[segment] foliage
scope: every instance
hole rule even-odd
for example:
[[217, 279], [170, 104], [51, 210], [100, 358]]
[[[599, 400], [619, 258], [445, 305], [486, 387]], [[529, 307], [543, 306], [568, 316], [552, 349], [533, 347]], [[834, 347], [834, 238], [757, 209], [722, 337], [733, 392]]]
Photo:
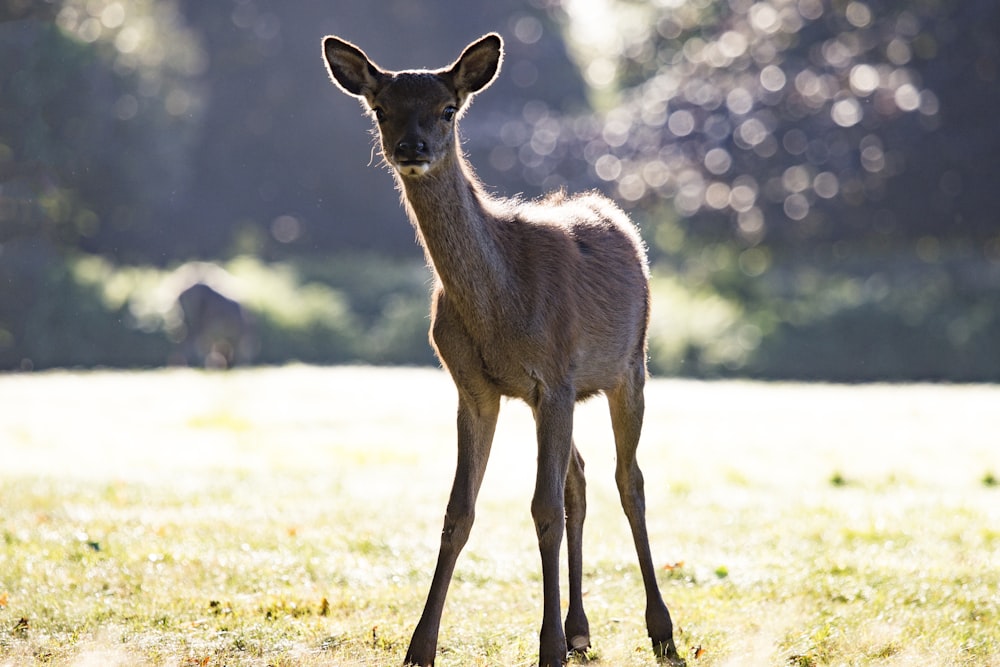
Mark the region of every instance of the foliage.
[[135, 287], [130, 279], [123, 285], [124, 272], [114, 281], [103, 285], [99, 280], [110, 275], [95, 276], [94, 281], [80, 275], [79, 266], [59, 260], [45, 244], [23, 243], [6, 247], [0, 267], [0, 282], [5, 286], [0, 292], [0, 368], [29, 370], [62, 366], [142, 366], [166, 359], [169, 348], [166, 338], [143, 331], [144, 325], [136, 319], [125, 297]]
[[[60, 366], [155, 366], [179, 362], [183, 331], [177, 296], [188, 284], [186, 265], [170, 268], [116, 266], [93, 254], [58, 258], [39, 245], [8, 252], [7, 261], [0, 265], [0, 280], [11, 288], [0, 292], [0, 369], [39, 369]], [[328, 364], [355, 361], [377, 363], [429, 364], [435, 361], [427, 341], [427, 271], [419, 262], [402, 263], [356, 256], [322, 263], [278, 262], [267, 264], [245, 255], [225, 264], [223, 271], [239, 300], [252, 316], [260, 348], [254, 362], [270, 364], [297, 361]]]
[[[399, 665], [430, 580], [454, 459], [454, 391], [446, 374], [435, 370], [292, 367], [219, 374], [176, 369], [147, 372], [66, 372], [0, 376], [0, 448], [6, 461], [0, 472], [0, 665]], [[655, 381], [649, 384], [641, 460], [647, 475], [647, 513], [660, 584], [675, 619], [679, 647], [690, 665], [995, 665], [1000, 655], [998, 489], [980, 483], [984, 471], [1000, 467], [995, 441], [995, 387], [850, 387], [721, 382]], [[530, 664], [536, 656], [541, 589], [535, 533], [528, 510], [534, 476], [522, 473], [535, 454], [530, 410], [514, 402], [505, 405], [469, 544], [460, 558], [443, 620], [440, 666]], [[590, 655], [604, 665], [655, 666], [642, 623], [642, 582], [614, 484], [614, 455], [606, 404], [593, 400], [577, 408], [576, 440], [587, 462], [589, 511], [584, 557], [585, 597], [594, 645]], [[835, 472], [851, 483], [830, 484]]]
[[600, 108], [597, 114], [567, 117], [540, 108], [522, 131], [534, 153], [532, 168], [581, 182], [594, 175], [614, 186], [618, 198], [675, 242], [656, 245], [668, 254], [681, 251], [677, 236], [731, 240], [745, 247], [761, 244], [796, 247], [845, 241], [840, 250], [851, 250], [859, 241], [906, 248], [917, 238], [994, 240], [993, 207], [983, 205], [1000, 138], [988, 118], [999, 99], [996, 35], [988, 31], [999, 15], [996, 3], [931, 1], [918, 3], [806, 0], [745, 0], [563, 2], [568, 36]]
[[775, 256], [756, 247], [739, 252], [727, 244], [710, 245], [673, 271], [661, 266], [653, 272], [654, 306], [651, 327], [651, 349], [653, 370], [697, 377], [727, 376], [856, 382], [921, 380], [996, 381], [1000, 376], [1000, 362], [993, 342], [1000, 333], [1000, 264], [973, 260], [960, 251], [931, 263], [915, 262], [903, 256], [857, 256], [834, 265], [795, 256]]
[[[1000, 358], [993, 343], [1000, 334], [1000, 268], [996, 264], [955, 259], [928, 266], [904, 260], [889, 265], [881, 258], [847, 263], [837, 271], [818, 271], [811, 263], [756, 256], [757, 247], [738, 253], [726, 244], [707, 247], [681, 267], [655, 267], [652, 279], [653, 307], [650, 330], [650, 367], [653, 374], [698, 377], [748, 376], [777, 379], [994, 381], [1000, 377]], [[169, 268], [117, 266], [91, 254], [58, 259], [41, 245], [8, 249], [0, 266], [0, 280], [10, 288], [0, 292], [0, 369], [39, 369], [60, 366], [153, 366], [182, 362], [183, 327], [176, 296], [188, 285], [187, 264]], [[222, 265], [234, 294], [252, 316], [259, 347], [254, 363], [276, 364], [296, 360], [314, 363], [436, 364], [427, 338], [429, 273], [423, 263], [354, 255], [327, 260], [264, 262], [244, 255]], [[771, 269], [752, 277], [758, 262], [767, 262]]]
[[[997, 4], [991, 0], [898, 2], [886, 0], [578, 0], [487, 3], [459, 15], [443, 0], [411, 5], [239, 2], [235, 5], [184, 0], [0, 0], [0, 368], [157, 365], [177, 356], [175, 295], [160, 285], [187, 258], [258, 257], [229, 267], [247, 285], [246, 305], [258, 319], [261, 361], [434, 363], [426, 338], [426, 272], [414, 257], [412, 233], [381, 169], [363, 167], [372, 154], [367, 120], [330, 88], [314, 45], [324, 31], [348, 31], [388, 67], [443, 63], [472, 35], [499, 28], [506, 37], [505, 73], [463, 124], [473, 161], [487, 183], [528, 195], [559, 186], [608, 189], [643, 228], [656, 268], [651, 368], [658, 373], [710, 376], [741, 374], [771, 378], [996, 380], [1000, 375], [994, 341], [999, 335], [995, 172], [1000, 139], [993, 111], [1000, 103]], [[384, 40], [395, 33], [423, 35], [417, 40]]]
[[760, 335], [741, 372], [751, 376], [838, 381], [871, 381], [944, 380], [970, 382], [995, 382], [1000, 376], [1000, 361], [994, 341], [1000, 329], [1000, 284], [996, 265], [958, 261], [944, 262], [931, 267], [917, 265], [885, 266], [862, 261], [841, 272], [821, 274], [809, 266], [776, 272], [763, 280], [765, 288], [780, 296], [755, 300], [762, 305], [748, 317]]
[[200, 90], [196, 79], [204, 69], [203, 53], [177, 12], [176, 2], [147, 0], [125, 3], [108, 0], [63, 0], [55, 4], [52, 20], [26, 20], [0, 24], [0, 158], [0, 245], [18, 239], [34, 239], [69, 248], [98, 249], [115, 248], [120, 259], [150, 254], [144, 248], [156, 243], [162, 233], [154, 227], [156, 209], [188, 187], [190, 151], [196, 135]]
[[[324, 32], [352, 30], [352, 39], [383, 46], [375, 51], [384, 62], [447, 61], [464, 42], [440, 34], [408, 44], [383, 38], [402, 29], [424, 35], [445, 29], [472, 35], [539, 14], [526, 3], [517, 9], [489, 3], [456, 17], [451, 5], [438, 0], [419, 7], [266, 2], [208, 3], [189, 0], [41, 0], [0, 0], [0, 244], [15, 238], [45, 238], [57, 244], [113, 257], [120, 262], [165, 264], [184, 259], [251, 253], [273, 258], [293, 254], [343, 253], [361, 248], [400, 255], [412, 246], [412, 234], [391, 192], [391, 179], [378, 168], [369, 168], [371, 148], [367, 120], [352, 102], [335, 97], [316, 47]], [[538, 19], [529, 20], [531, 42], [510, 39], [509, 61], [513, 70], [533, 69], [533, 76], [508, 78], [496, 90], [506, 104], [522, 103], [530, 97], [583, 100], [582, 87], [554, 29], [543, 34]], [[550, 80], [538, 84], [538, 60]], [[31, 12], [32, 4], [46, 6], [47, 12]]]
[[[609, 187], [659, 239], [675, 238], [656, 250], [677, 254], [679, 237], [731, 241], [744, 246], [879, 241], [911, 251], [917, 239], [972, 239], [997, 254], [991, 211], [997, 208], [990, 180], [1000, 139], [990, 112], [1000, 101], [996, 4], [987, 0], [898, 3], [881, 0], [697, 0], [565, 2], [526, 1], [502, 10], [489, 5], [473, 25], [456, 24], [448, 2], [429, 2], [416, 11], [353, 8], [350, 21], [331, 6], [240, 3], [239, 8], [187, 1], [49, 0], [54, 17], [1, 22], [0, 181], [5, 183], [1, 238], [37, 234], [129, 261], [220, 255], [232, 249], [240, 234], [256, 234], [255, 252], [327, 252], [342, 245], [400, 252], [411, 238], [378, 170], [363, 170], [369, 144], [358, 109], [334, 99], [315, 51], [297, 46], [315, 38], [321, 24], [367, 26], [374, 41], [388, 25], [420, 23], [473, 31], [486, 19], [508, 35], [509, 67], [492, 102], [485, 95], [466, 126], [475, 160], [491, 182], [529, 193], [556, 186]], [[415, 45], [381, 40], [376, 52], [388, 65], [403, 67]], [[329, 152], [343, 145], [341, 164], [353, 166], [331, 170]], [[581, 112], [587, 92], [597, 112]], [[565, 61], [567, 47], [579, 68]]]

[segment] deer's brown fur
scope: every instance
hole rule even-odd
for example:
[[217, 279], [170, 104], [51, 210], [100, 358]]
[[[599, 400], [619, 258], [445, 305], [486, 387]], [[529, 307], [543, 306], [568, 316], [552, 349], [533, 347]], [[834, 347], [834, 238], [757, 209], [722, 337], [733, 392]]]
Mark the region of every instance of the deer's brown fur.
[[[445, 69], [393, 72], [380, 69], [357, 46], [333, 36], [324, 38], [324, 53], [330, 77], [344, 92], [361, 99], [377, 121], [383, 156], [392, 169], [407, 212], [434, 271], [431, 341], [458, 388], [458, 466], [447, 510], [438, 562], [425, 608], [406, 655], [406, 664], [433, 665], [442, 608], [457, 557], [468, 537], [503, 395], [523, 399], [532, 409], [537, 423], [538, 465], [532, 509], [542, 558], [544, 606], [540, 645], [540, 665], [562, 665], [568, 651], [590, 646], [589, 628], [582, 606], [581, 571], [582, 527], [586, 509], [583, 461], [571, 440], [574, 402], [603, 391], [608, 396], [617, 450], [616, 478], [635, 541], [647, 595], [646, 622], [656, 653], [677, 661], [670, 617], [657, 588], [644, 519], [643, 480], [634, 456], [642, 424], [649, 295], [645, 249], [633, 224], [613, 202], [595, 192], [571, 197], [560, 191], [538, 201], [497, 198], [484, 191], [459, 148], [456, 121], [473, 96], [493, 82], [502, 61], [502, 38], [492, 33], [471, 44], [453, 64]], [[570, 595], [565, 627], [561, 622], [558, 558], [564, 530], [568, 540]]]

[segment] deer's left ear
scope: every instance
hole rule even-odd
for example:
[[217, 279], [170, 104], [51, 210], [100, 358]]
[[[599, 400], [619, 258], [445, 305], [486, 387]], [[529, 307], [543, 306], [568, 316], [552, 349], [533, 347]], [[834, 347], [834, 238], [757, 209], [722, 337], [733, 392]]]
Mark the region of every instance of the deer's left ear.
[[452, 81], [462, 105], [474, 94], [488, 87], [495, 79], [500, 69], [503, 56], [503, 41], [499, 34], [490, 33], [469, 45], [455, 63], [444, 72], [444, 76], [449, 77]]

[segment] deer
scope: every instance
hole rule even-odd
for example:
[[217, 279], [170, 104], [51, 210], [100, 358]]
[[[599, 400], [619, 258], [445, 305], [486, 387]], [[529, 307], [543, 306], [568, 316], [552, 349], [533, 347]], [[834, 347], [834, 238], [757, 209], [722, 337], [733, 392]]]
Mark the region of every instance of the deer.
[[258, 322], [242, 301], [242, 291], [238, 280], [222, 267], [208, 262], [190, 261], [178, 267], [165, 282], [164, 288], [173, 302], [164, 312], [168, 335], [180, 345], [169, 361], [196, 365], [209, 369], [228, 369], [237, 364], [251, 363], [260, 350]]
[[177, 304], [183, 316], [183, 358], [185, 362], [200, 364], [206, 368], [219, 369], [230, 369], [236, 364], [252, 361], [256, 345], [254, 318], [239, 301], [228, 296], [206, 281], [198, 281], [186, 288], [177, 296]]
[[[505, 48], [500, 34], [490, 33], [468, 45], [456, 61], [443, 69], [391, 71], [378, 66], [357, 46], [334, 35], [322, 39], [326, 69], [334, 85], [359, 101], [374, 121], [384, 163], [389, 167], [432, 274], [430, 343], [457, 388], [457, 466], [447, 505], [436, 564], [424, 608], [405, 654], [404, 665], [434, 665], [444, 603], [460, 552], [469, 538], [503, 397], [523, 400], [533, 412], [537, 439], [537, 470], [530, 508], [541, 558], [543, 610], [539, 641], [539, 666], [562, 666], [572, 652], [585, 652], [592, 646], [582, 590], [582, 533], [586, 512], [584, 461], [572, 438], [575, 403], [603, 392], [608, 401], [616, 450], [615, 480], [634, 541], [646, 596], [645, 621], [655, 655], [671, 664], [684, 665], [674, 644], [672, 619], [657, 584], [645, 517], [644, 481], [636, 455], [643, 420], [650, 299], [647, 251], [636, 227], [618, 205], [596, 191], [570, 196], [563, 189], [535, 200], [497, 197], [485, 191], [461, 149], [457, 122], [474, 97], [493, 83], [500, 71]], [[560, 551], [564, 536], [567, 543], [569, 596], [565, 624], [561, 620]]]

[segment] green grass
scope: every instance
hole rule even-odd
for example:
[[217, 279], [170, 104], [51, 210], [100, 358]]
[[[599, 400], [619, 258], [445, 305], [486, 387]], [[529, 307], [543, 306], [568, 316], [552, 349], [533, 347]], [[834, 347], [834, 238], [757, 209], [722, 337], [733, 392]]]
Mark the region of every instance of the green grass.
[[[454, 463], [454, 391], [442, 371], [290, 367], [217, 373], [187, 371], [50, 373], [0, 376], [0, 665], [398, 665], [424, 602]], [[1000, 447], [1000, 386], [842, 386], [657, 380], [647, 390], [647, 422], [640, 457], [646, 476], [648, 520], [663, 593], [676, 619], [678, 646], [690, 665], [1000, 665]], [[530, 414], [523, 404], [505, 404], [470, 543], [461, 557], [443, 620], [437, 665], [531, 665], [536, 657], [541, 598], [539, 564], [529, 510], [535, 455]], [[577, 441], [587, 463], [589, 515], [585, 538], [585, 590], [593, 640], [590, 663], [612, 667], [656, 665], [644, 633], [640, 579], [613, 481], [613, 453], [605, 402], [597, 398], [577, 409]]]

